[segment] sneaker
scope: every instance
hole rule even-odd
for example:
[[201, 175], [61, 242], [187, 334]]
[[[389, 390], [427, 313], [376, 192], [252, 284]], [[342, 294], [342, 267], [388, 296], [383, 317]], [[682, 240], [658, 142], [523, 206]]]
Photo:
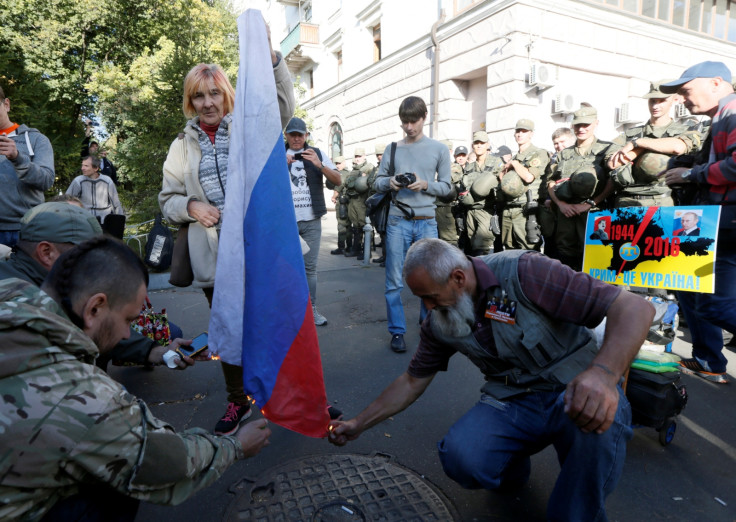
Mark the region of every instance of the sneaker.
[[393, 334], [391, 341], [390, 346], [393, 351], [397, 353], [401, 353], [406, 352], [406, 345], [404, 339], [403, 334]]
[[325, 325], [327, 324], [327, 320], [323, 315], [318, 312], [315, 306], [312, 307], [313, 311], [314, 321], [316, 326], [320, 326]]
[[250, 404], [244, 405], [230, 402], [224, 415], [218, 422], [215, 427], [214, 432], [217, 435], [231, 435], [237, 430], [241, 422], [251, 417], [252, 411]]
[[707, 380], [715, 383], [724, 384], [729, 383], [725, 372], [717, 373], [708, 371], [694, 358], [680, 360], [679, 363], [683, 372], [699, 376]]

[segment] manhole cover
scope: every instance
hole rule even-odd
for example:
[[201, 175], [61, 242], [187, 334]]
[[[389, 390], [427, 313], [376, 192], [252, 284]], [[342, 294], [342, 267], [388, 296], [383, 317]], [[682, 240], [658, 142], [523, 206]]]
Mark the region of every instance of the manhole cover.
[[320, 455], [293, 460], [270, 470], [253, 480], [244, 478], [230, 490], [238, 495], [229, 507], [225, 517], [227, 521], [256, 521], [261, 522], [286, 521], [344, 522], [351, 521], [453, 521], [457, 519], [456, 512], [447, 499], [432, 485], [414, 472], [393, 462], [393, 457], [380, 454], [370, 456], [348, 454], [344, 455]]

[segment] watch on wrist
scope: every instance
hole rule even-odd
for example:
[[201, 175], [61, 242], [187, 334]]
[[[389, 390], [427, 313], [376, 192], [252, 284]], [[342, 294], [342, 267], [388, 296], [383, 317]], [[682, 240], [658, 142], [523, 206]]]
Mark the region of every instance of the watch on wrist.
[[682, 173], [681, 177], [683, 180], [687, 180], [691, 177], [692, 173], [692, 169], [688, 169]]
[[596, 203], [591, 199], [586, 199], [583, 203], [589, 204], [591, 207], [592, 208], [596, 206]]

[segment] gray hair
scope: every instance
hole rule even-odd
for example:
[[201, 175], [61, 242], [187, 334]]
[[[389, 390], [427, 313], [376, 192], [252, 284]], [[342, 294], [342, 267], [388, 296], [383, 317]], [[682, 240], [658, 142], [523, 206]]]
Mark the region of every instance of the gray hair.
[[417, 242], [408, 250], [404, 264], [403, 271], [404, 278], [420, 267], [424, 268], [432, 280], [440, 284], [446, 283], [454, 269], [471, 270], [472, 264], [460, 249], [442, 240], [434, 238], [426, 238]]

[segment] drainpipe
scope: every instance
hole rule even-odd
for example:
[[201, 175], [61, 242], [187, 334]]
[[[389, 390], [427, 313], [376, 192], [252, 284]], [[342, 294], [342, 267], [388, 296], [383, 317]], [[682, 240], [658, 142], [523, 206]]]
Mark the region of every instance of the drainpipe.
[[434, 52], [433, 90], [432, 127], [432, 138], [437, 140], [438, 132], [438, 119], [439, 87], [440, 49], [440, 44], [437, 38], [437, 32], [438, 26], [444, 22], [445, 18], [445, 10], [441, 9], [440, 18], [433, 24], [431, 32], [431, 39], [435, 49]]

